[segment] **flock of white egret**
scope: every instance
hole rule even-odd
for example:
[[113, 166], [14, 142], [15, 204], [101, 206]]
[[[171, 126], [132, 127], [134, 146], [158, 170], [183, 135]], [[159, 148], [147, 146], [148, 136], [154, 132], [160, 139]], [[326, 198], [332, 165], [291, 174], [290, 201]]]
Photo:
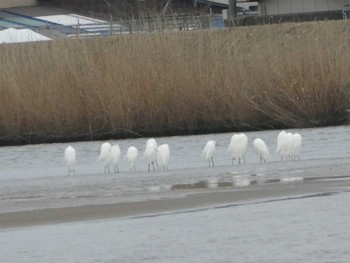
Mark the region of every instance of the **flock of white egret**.
[[[277, 145], [276, 152], [283, 162], [283, 157], [287, 161], [294, 161], [297, 159], [301, 160], [299, 156], [302, 144], [302, 136], [297, 133], [293, 134], [289, 132], [281, 131], [277, 138]], [[237, 159], [240, 165], [242, 159], [246, 164], [245, 157], [248, 145], [248, 137], [243, 133], [239, 134], [234, 134], [231, 138], [227, 151], [232, 159], [232, 166]], [[270, 158], [270, 154], [267, 145], [261, 138], [257, 138], [253, 141], [253, 145], [255, 150], [259, 156], [260, 160], [260, 163], [267, 162]], [[214, 165], [214, 154], [216, 150], [216, 143], [214, 140], [210, 140], [206, 144], [202, 153], [202, 156], [209, 162], [209, 167]]]
[[[148, 171], [150, 171], [152, 166], [154, 171], [157, 164], [158, 169], [168, 169], [168, 164], [170, 156], [170, 150], [168, 144], [163, 144], [158, 146], [155, 139], [152, 138], [147, 141], [143, 159], [147, 159], [148, 165]], [[104, 173], [110, 173], [110, 165], [114, 165], [114, 172], [119, 174], [119, 169], [118, 165], [122, 158], [121, 150], [118, 144], [112, 145], [108, 142], [104, 142], [101, 146], [100, 150], [100, 154], [96, 162], [100, 164], [104, 167]], [[68, 146], [65, 150], [64, 157], [64, 162], [68, 169], [68, 175], [73, 174], [75, 175], [76, 157], [76, 151], [72, 146]], [[139, 156], [139, 153], [136, 147], [130, 145], [125, 156], [125, 160], [129, 163], [130, 171], [136, 171], [136, 162]]]
[[[299, 156], [302, 144], [302, 136], [297, 133], [294, 134], [289, 132], [281, 131], [278, 135], [276, 152], [283, 162], [283, 157], [287, 161], [294, 161], [301, 158]], [[148, 166], [148, 171], [156, 169], [156, 165], [160, 169], [168, 169], [168, 165], [170, 156], [169, 144], [163, 144], [159, 146], [154, 138], [152, 138], [147, 140], [143, 158], [147, 160]], [[119, 174], [119, 169], [118, 165], [122, 158], [121, 151], [118, 144], [112, 145], [106, 142], [101, 145], [100, 154], [97, 160], [104, 168], [104, 173], [110, 173], [110, 165], [114, 165], [114, 172]], [[245, 157], [248, 145], [248, 137], [243, 133], [232, 135], [227, 151], [232, 159], [232, 166], [237, 159], [240, 165], [242, 160], [246, 164]], [[68, 176], [72, 173], [75, 175], [76, 158], [76, 151], [72, 146], [68, 146], [65, 150], [64, 155], [64, 162], [68, 169]], [[267, 145], [262, 139], [256, 138], [253, 142], [254, 148], [260, 159], [260, 163], [269, 161], [270, 155]], [[214, 157], [216, 149], [216, 141], [210, 139], [206, 144], [202, 152], [204, 159], [208, 161], [209, 167], [214, 166]], [[139, 156], [139, 153], [136, 147], [130, 145], [125, 156], [125, 160], [129, 163], [130, 171], [136, 171], [136, 162]]]

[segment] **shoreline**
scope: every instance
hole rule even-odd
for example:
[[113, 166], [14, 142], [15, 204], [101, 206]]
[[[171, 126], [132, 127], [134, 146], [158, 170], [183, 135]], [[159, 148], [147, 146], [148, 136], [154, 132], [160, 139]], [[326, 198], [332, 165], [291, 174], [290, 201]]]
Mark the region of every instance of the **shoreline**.
[[344, 191], [349, 191], [350, 181], [348, 177], [347, 180], [341, 179], [307, 181], [284, 184], [257, 185], [248, 187], [236, 188], [228, 188], [218, 189], [202, 192], [191, 192], [183, 197], [173, 198], [168, 198], [149, 200], [103, 204], [88, 205], [54, 208], [48, 208], [33, 210], [8, 212], [0, 213], [0, 229], [4, 229], [45, 225], [67, 223], [72, 223], [98, 220], [121, 219], [123, 218], [128, 219], [143, 217], [153, 216], [206, 209], [218, 208], [229, 205], [245, 205], [250, 203], [278, 201], [293, 198], [303, 198], [340, 193]]

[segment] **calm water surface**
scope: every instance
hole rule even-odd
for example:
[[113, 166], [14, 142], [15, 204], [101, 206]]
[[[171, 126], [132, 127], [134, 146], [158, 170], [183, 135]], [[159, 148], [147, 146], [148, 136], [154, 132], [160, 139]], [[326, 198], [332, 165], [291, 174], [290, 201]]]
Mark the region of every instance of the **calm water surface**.
[[[0, 179], [41, 177], [54, 176], [63, 176], [67, 174], [66, 168], [63, 163], [63, 153], [65, 148], [70, 144], [76, 149], [77, 155], [77, 163], [76, 172], [81, 175], [98, 174], [103, 173], [103, 167], [96, 163], [99, 153], [102, 141], [96, 141], [92, 142], [86, 142], [47, 144], [4, 147], [0, 147]], [[165, 143], [169, 144], [171, 155], [169, 169], [179, 169], [197, 167], [207, 167], [207, 162], [200, 156], [205, 145], [208, 140], [216, 140], [218, 144], [215, 159], [216, 166], [231, 165], [231, 160], [227, 153], [227, 148], [233, 133], [222, 133], [216, 134], [188, 136], [160, 137], [156, 139], [159, 145]], [[350, 126], [339, 126], [337, 127], [332, 127], [312, 129], [290, 130], [290, 132], [299, 132], [303, 137], [303, 144], [300, 157], [304, 160], [311, 159], [350, 157]], [[278, 157], [275, 153], [277, 136], [280, 131], [272, 130], [273, 131], [250, 132], [246, 133], [249, 139], [246, 159], [247, 163], [258, 163], [259, 159], [254, 150], [252, 143], [254, 139], [258, 137], [263, 139], [266, 143], [270, 151], [272, 157], [271, 161], [279, 161]], [[113, 140], [108, 141], [112, 144], [118, 143], [124, 156], [128, 147], [134, 146], [139, 150], [140, 156], [137, 165], [137, 171], [147, 171], [147, 162], [141, 159], [145, 148], [146, 138], [139, 139]], [[120, 165], [121, 172], [129, 172], [129, 167], [125, 160], [126, 159], [122, 159]]]
[[349, 262], [350, 254], [350, 225], [349, 221], [350, 213], [350, 193], [342, 193], [334, 195], [256, 203], [237, 206], [161, 215], [151, 217], [76, 223], [5, 230], [0, 231], [0, 262], [7, 262], [153, 262], [211, 262], [290, 263], [294, 262], [321, 263], [331, 262], [344, 263]]

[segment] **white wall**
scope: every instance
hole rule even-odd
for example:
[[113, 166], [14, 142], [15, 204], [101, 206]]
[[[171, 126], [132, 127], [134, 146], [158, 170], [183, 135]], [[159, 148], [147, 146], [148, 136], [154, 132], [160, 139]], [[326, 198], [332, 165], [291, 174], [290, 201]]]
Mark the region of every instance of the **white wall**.
[[278, 1], [280, 0], [265, 0], [266, 4], [266, 9], [267, 15], [274, 14], [279, 14], [279, 5]]
[[267, 15], [284, 14], [293, 13], [314, 12], [335, 10], [342, 10], [344, 0], [260, 0], [259, 5], [260, 15]]
[[303, 0], [295, 0], [291, 1], [291, 7], [290, 9], [291, 13], [299, 13], [303, 12]]
[[316, 1], [325, 1], [323, 0], [304, 0], [303, 3], [303, 12], [312, 12], [316, 11]]
[[29, 6], [36, 5], [37, 3], [37, 1], [35, 0], [0, 0], [0, 8], [7, 8], [21, 6]]

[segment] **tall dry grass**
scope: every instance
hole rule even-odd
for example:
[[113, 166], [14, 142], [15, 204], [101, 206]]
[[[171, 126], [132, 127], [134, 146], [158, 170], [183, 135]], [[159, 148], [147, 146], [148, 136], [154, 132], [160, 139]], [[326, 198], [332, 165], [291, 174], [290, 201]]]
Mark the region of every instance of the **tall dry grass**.
[[39, 43], [0, 46], [0, 138], [9, 142], [46, 141], [99, 138], [104, 135], [122, 136], [189, 133], [281, 127], [305, 127], [341, 124], [346, 117], [349, 104], [350, 66], [350, 24], [345, 21], [331, 22], [275, 25], [202, 31], [150, 33], [87, 39], [76, 39]]

